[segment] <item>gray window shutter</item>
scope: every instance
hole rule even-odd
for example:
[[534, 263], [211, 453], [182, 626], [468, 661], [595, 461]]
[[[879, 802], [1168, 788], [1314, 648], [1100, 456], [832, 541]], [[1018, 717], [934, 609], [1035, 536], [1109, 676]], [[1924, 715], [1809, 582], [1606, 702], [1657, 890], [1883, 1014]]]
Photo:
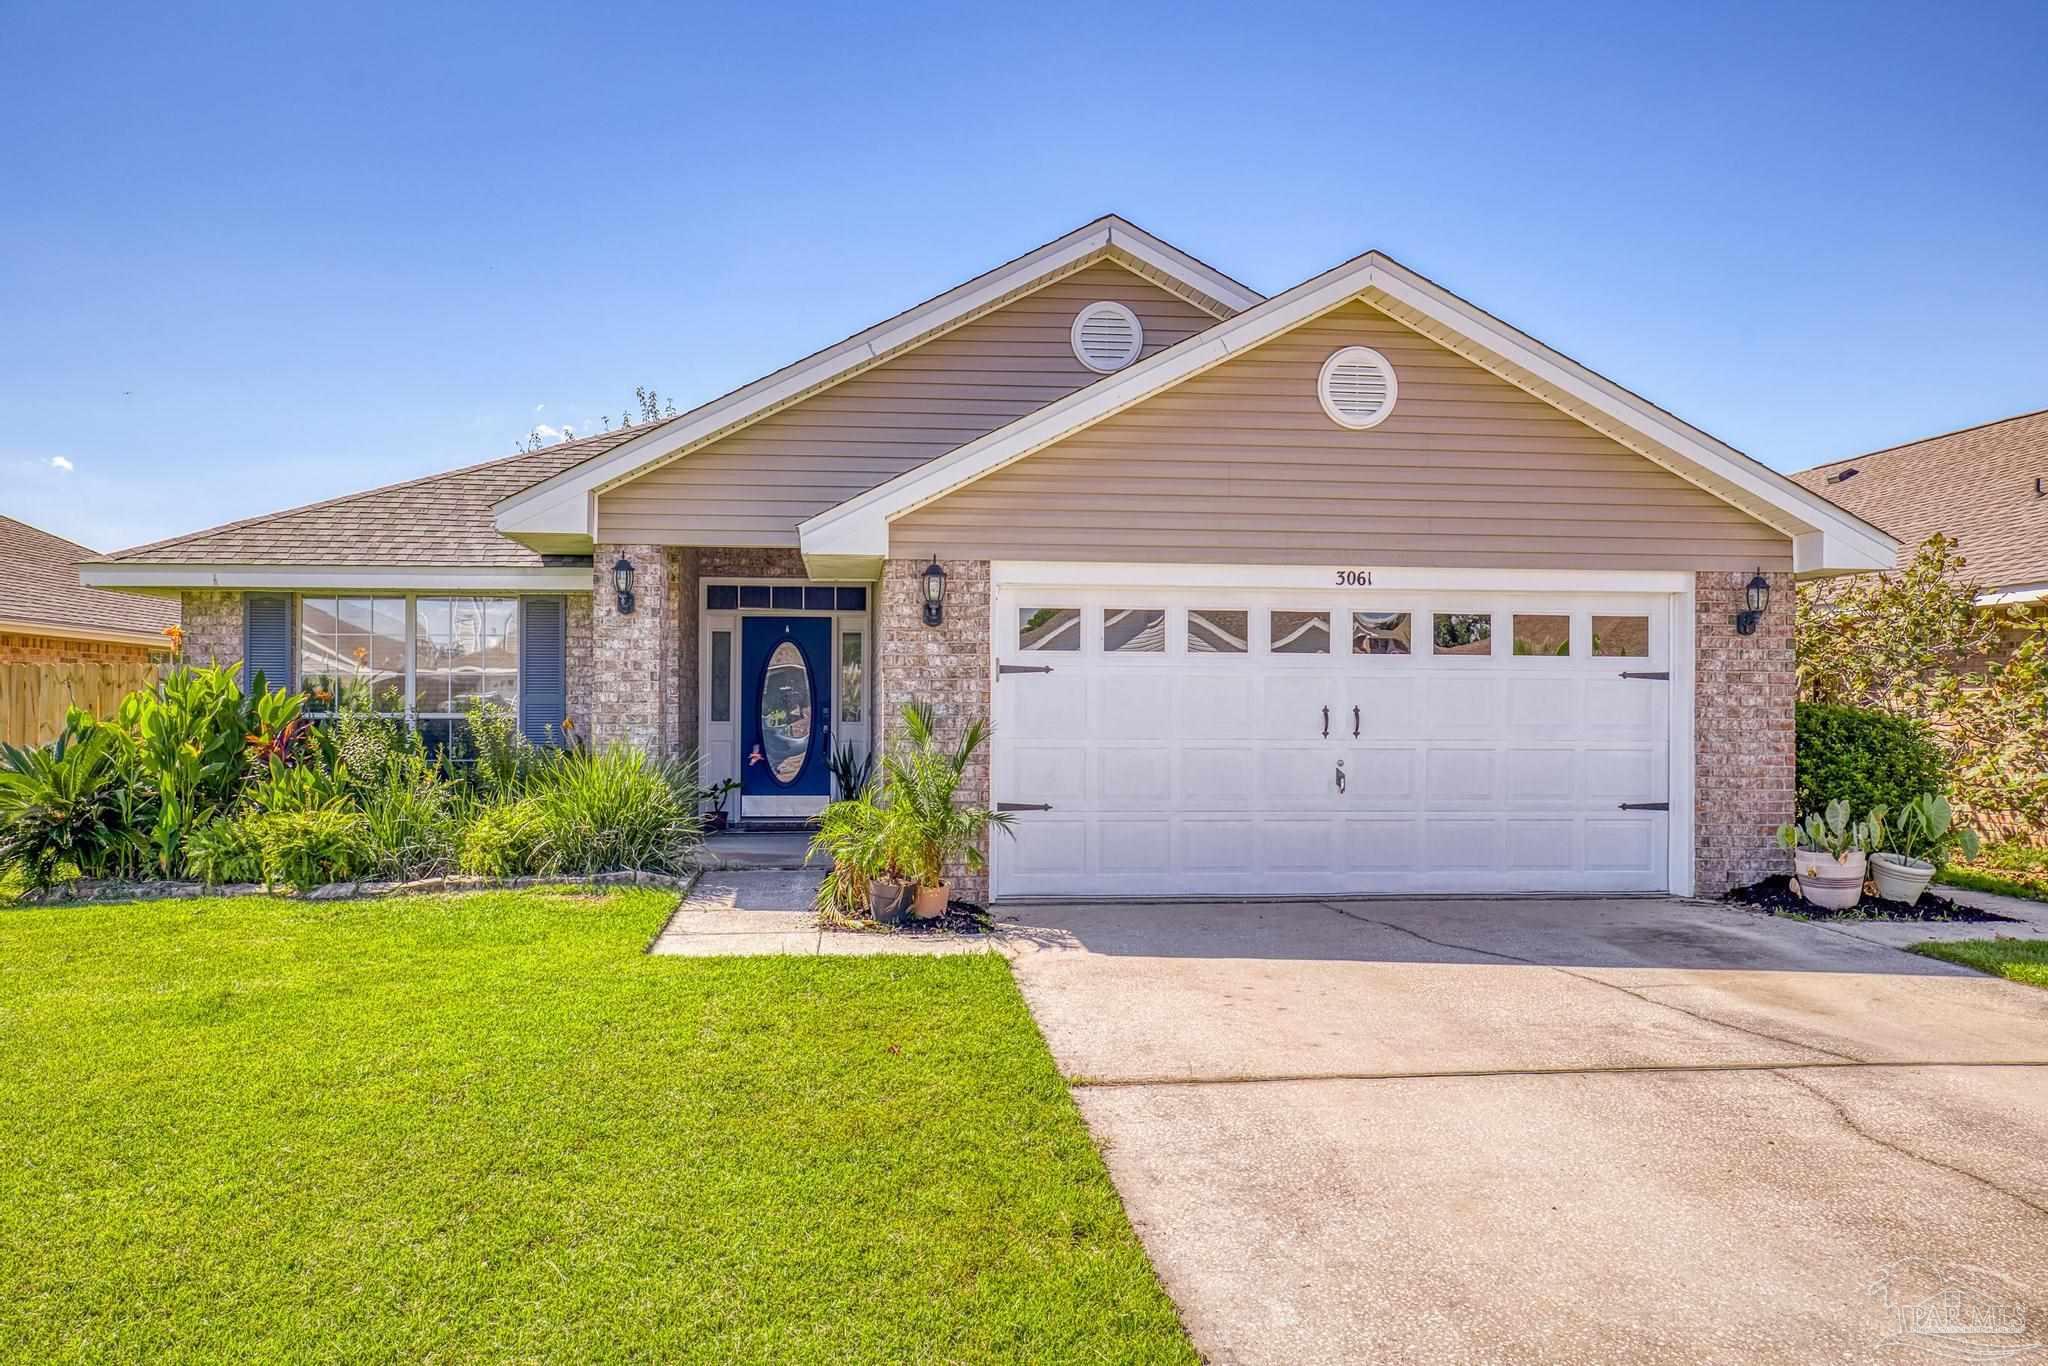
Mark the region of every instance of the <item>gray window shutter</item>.
[[291, 598], [288, 594], [252, 593], [244, 595], [245, 611], [243, 654], [243, 680], [245, 688], [253, 688], [255, 677], [261, 673], [268, 687], [290, 689], [294, 686], [291, 669], [292, 649], [292, 621]]
[[566, 599], [560, 596], [528, 596], [521, 598], [519, 705], [519, 723], [522, 734], [534, 744], [562, 744], [561, 726], [567, 711], [566, 646]]

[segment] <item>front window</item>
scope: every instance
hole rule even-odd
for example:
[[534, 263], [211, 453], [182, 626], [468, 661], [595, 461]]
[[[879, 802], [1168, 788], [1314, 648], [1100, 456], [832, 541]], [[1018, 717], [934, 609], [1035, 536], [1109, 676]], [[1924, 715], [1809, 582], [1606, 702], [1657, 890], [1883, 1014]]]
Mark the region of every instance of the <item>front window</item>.
[[516, 713], [518, 704], [519, 600], [515, 597], [462, 596], [432, 597], [302, 597], [300, 611], [301, 675], [314, 713], [332, 713], [344, 699], [366, 695], [372, 709], [381, 715], [412, 718], [430, 745], [446, 745], [455, 739], [463, 714], [483, 701], [498, 704]]

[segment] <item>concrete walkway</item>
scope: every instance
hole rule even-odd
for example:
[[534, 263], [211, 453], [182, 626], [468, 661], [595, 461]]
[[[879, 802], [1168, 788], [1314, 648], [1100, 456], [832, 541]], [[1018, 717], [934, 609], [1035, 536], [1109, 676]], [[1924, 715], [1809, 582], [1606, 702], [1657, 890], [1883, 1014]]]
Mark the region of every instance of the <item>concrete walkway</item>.
[[695, 957], [797, 954], [816, 955], [947, 954], [994, 951], [994, 936], [928, 933], [894, 934], [824, 930], [819, 927], [813, 905], [824, 874], [816, 869], [706, 870], [649, 948], [651, 954]]
[[1957, 903], [2008, 918], [2008, 922], [1825, 922], [1827, 928], [1867, 941], [1897, 947], [1928, 941], [2010, 938], [2048, 939], [2048, 903], [1938, 884], [1930, 890]]
[[1022, 989], [1105, 1155], [1140, 1236], [1210, 1361], [1287, 1363], [1372, 1360], [1903, 1361], [1967, 1335], [1903, 1332], [1899, 1311], [1950, 1289], [2027, 1312], [2030, 1338], [1970, 1337], [1979, 1346], [2048, 1340], [2048, 994], [1812, 925], [1687, 901], [1614, 899], [1064, 907], [1029, 911], [1004, 934]]

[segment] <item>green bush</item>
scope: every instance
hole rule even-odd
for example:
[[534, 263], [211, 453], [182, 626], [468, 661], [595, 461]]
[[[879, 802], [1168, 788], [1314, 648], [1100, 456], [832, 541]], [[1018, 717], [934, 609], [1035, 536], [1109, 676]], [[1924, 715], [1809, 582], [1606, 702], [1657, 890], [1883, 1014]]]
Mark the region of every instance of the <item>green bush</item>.
[[187, 834], [184, 850], [186, 864], [190, 873], [210, 884], [253, 883], [264, 879], [263, 845], [255, 823], [260, 817], [245, 816], [214, 819]]
[[537, 804], [523, 799], [479, 807], [462, 835], [457, 860], [459, 871], [468, 876], [503, 878], [553, 871], [546, 861], [545, 830]]
[[442, 874], [454, 867], [461, 836], [461, 798], [457, 790], [439, 778], [432, 764], [421, 755], [398, 754], [387, 760], [381, 782], [360, 792], [371, 871], [383, 878], [412, 879]]
[[528, 799], [536, 807], [544, 834], [547, 871], [583, 873], [634, 868], [675, 872], [689, 866], [701, 840], [701, 821], [696, 809], [696, 784], [689, 764], [653, 761], [636, 750], [615, 746], [598, 753], [576, 750], [559, 752], [528, 777]]
[[350, 880], [365, 870], [369, 862], [369, 845], [363, 815], [340, 807], [271, 813], [254, 817], [251, 822], [262, 851], [262, 865], [267, 880], [304, 891], [332, 882]]
[[1895, 812], [1920, 795], [1947, 791], [1940, 752], [1919, 723], [1872, 709], [1802, 702], [1796, 707], [1797, 803], [1799, 811], [1821, 811], [1831, 800], [1844, 800], [1859, 815], [1880, 804]]
[[254, 696], [244, 692], [234, 667], [217, 665], [200, 668], [179, 667], [161, 678], [154, 689], [140, 689], [122, 699], [116, 726], [131, 742], [124, 763], [131, 785], [151, 794], [153, 819], [147, 833], [160, 874], [173, 877], [182, 871], [186, 835], [228, 810], [238, 796], [247, 770], [250, 737], [267, 733], [265, 717]]

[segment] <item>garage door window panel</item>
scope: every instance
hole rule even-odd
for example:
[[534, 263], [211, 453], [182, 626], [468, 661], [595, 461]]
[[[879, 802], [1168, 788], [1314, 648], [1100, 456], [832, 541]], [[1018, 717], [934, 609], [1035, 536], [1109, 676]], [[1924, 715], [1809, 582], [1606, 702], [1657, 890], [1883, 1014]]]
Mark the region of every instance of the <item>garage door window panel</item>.
[[1650, 624], [1648, 616], [1604, 614], [1596, 613], [1591, 617], [1591, 653], [1597, 657], [1644, 659], [1650, 658]]
[[1433, 614], [1432, 634], [1433, 654], [1440, 656], [1465, 657], [1484, 657], [1492, 655], [1493, 617], [1489, 612], [1438, 612]]
[[1273, 654], [1324, 655], [1330, 654], [1330, 613], [1275, 609], [1270, 615], [1270, 649]]
[[1188, 616], [1187, 648], [1190, 654], [1246, 654], [1249, 648], [1250, 626], [1250, 613], [1242, 610], [1216, 609], [1190, 609]]
[[1080, 609], [1069, 607], [1027, 607], [1019, 608], [1019, 648], [1024, 651], [1039, 652], [1077, 652], [1081, 649], [1082, 621]]
[[1563, 658], [1571, 655], [1571, 617], [1565, 614], [1528, 614], [1519, 612], [1512, 615], [1512, 652], [1516, 657], [1535, 658]]
[[1162, 609], [1108, 607], [1103, 613], [1103, 651], [1112, 654], [1164, 654], [1166, 647], [1166, 612]]
[[1372, 612], [1361, 611], [1352, 613], [1352, 653], [1363, 655], [1410, 655], [1412, 648], [1412, 615], [1406, 612]]

